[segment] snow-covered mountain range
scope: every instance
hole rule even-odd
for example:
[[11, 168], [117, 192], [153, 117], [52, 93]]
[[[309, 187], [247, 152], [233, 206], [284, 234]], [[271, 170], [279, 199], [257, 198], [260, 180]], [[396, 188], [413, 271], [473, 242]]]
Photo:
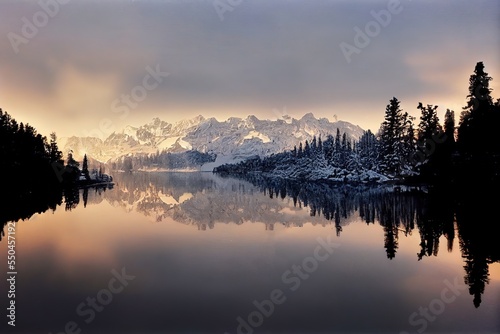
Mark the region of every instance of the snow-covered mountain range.
[[363, 129], [356, 125], [343, 121], [330, 122], [327, 118], [316, 118], [311, 112], [298, 119], [287, 117], [276, 120], [261, 120], [252, 115], [245, 118], [232, 117], [224, 121], [200, 116], [174, 123], [169, 123], [158, 118], [154, 118], [150, 123], [138, 127], [128, 126], [119, 132], [114, 132], [104, 140], [93, 137], [78, 137], [60, 138], [59, 145], [64, 154], [72, 150], [75, 158], [82, 160], [84, 153], [91, 159], [106, 163], [110, 163], [124, 156], [133, 156], [139, 154], [150, 154], [163, 151], [175, 153], [194, 150], [204, 153], [215, 153], [218, 160], [205, 168], [211, 168], [225, 162], [232, 161], [255, 155], [264, 156], [290, 149], [302, 142], [309, 141], [315, 136], [325, 138], [328, 134], [335, 135], [337, 128], [351, 139], [358, 140], [363, 133]]

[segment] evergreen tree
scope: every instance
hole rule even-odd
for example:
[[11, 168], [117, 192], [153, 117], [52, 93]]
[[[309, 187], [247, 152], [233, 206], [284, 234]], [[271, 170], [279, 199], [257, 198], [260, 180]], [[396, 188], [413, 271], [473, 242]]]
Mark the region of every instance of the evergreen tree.
[[[29, 218], [34, 212], [44, 212], [48, 207], [55, 208], [62, 198], [59, 176], [51, 165], [53, 158], [47, 138], [38, 133], [33, 127], [26, 123], [19, 123], [0, 108], [0, 173], [4, 178], [2, 182], [2, 188], [7, 192], [0, 202], [0, 224], [9, 221]], [[57, 147], [55, 140], [52, 147]], [[57, 161], [58, 157], [54, 155]]]
[[437, 110], [438, 106], [437, 105], [433, 106], [428, 104], [426, 108], [420, 102], [417, 108], [421, 111], [418, 135], [419, 140], [422, 142], [433, 140], [433, 136], [441, 134], [442, 130], [437, 114]]
[[454, 111], [449, 109], [446, 110], [444, 121], [444, 132], [446, 136], [446, 142], [454, 144], [455, 142], [455, 120]]
[[340, 152], [340, 158], [338, 162], [337, 161], [339, 167], [345, 168], [347, 167], [348, 161], [349, 150], [348, 149], [348, 142], [346, 133], [344, 132], [342, 136], [341, 148], [339, 154]]
[[63, 163], [62, 159], [63, 155], [61, 151], [59, 149], [57, 143], [57, 137], [55, 132], [50, 133], [50, 144], [49, 148], [50, 160], [53, 164], [53, 162]]
[[490, 96], [489, 82], [493, 79], [484, 70], [484, 66], [483, 62], [477, 62], [474, 72], [470, 77], [469, 82], [469, 91], [467, 103], [462, 112], [458, 132], [458, 141], [463, 153], [469, 155], [471, 150], [478, 149], [477, 144], [480, 144], [480, 132], [485, 129], [480, 129], [488, 121], [486, 116], [491, 109], [493, 104], [491, 94]]
[[470, 176], [473, 175], [476, 183], [477, 178], [482, 178], [483, 181], [499, 181], [500, 157], [500, 144], [498, 144], [497, 131], [498, 124], [500, 123], [500, 111], [493, 102], [490, 92], [489, 83], [492, 79], [484, 69], [484, 63], [478, 62], [475, 67], [474, 71], [469, 80], [469, 91], [467, 105], [463, 109], [459, 126], [458, 131], [457, 147], [460, 155], [459, 174], [464, 178], [471, 180]]
[[489, 84], [492, 79], [488, 74], [484, 71], [485, 67], [483, 62], [477, 62], [475, 67], [474, 72], [469, 79], [469, 93], [467, 96], [467, 105], [463, 109], [461, 117], [461, 122], [462, 122], [470, 117], [473, 117], [475, 112], [482, 112], [488, 109], [493, 103], [491, 95], [491, 89], [489, 88]]
[[67, 158], [67, 160], [63, 176], [65, 183], [69, 184], [73, 183], [78, 180], [80, 175], [79, 164], [73, 157], [73, 152], [72, 150], [68, 153]]
[[405, 170], [405, 163], [409, 160], [405, 146], [408, 138], [408, 114], [403, 112], [400, 106], [400, 102], [397, 98], [393, 97], [390, 101], [386, 108], [384, 120], [379, 131], [380, 151], [380, 167], [383, 173], [384, 172], [397, 177], [401, 176]]
[[404, 147], [405, 147], [404, 156], [408, 158], [409, 167], [413, 169], [415, 166], [415, 162], [413, 158], [415, 155], [417, 145], [415, 131], [414, 127], [414, 123], [415, 118], [405, 113], [404, 116], [405, 124]]
[[455, 135], [455, 120], [454, 111], [447, 109], [444, 119], [444, 142], [440, 154], [442, 154], [442, 165], [441, 167], [443, 171], [442, 175], [444, 175], [447, 181], [451, 181], [456, 178], [454, 163], [455, 158], [454, 158], [456, 150]]
[[309, 144], [307, 140], [305, 141], [304, 150], [304, 154], [306, 157], [310, 157], [311, 155], [311, 149]]
[[424, 181], [433, 182], [433, 183], [443, 181], [443, 174], [445, 171], [445, 166], [443, 147], [443, 130], [439, 122], [437, 111], [438, 106], [428, 105], [425, 108], [420, 102], [417, 108], [421, 111], [418, 135], [419, 140], [418, 145], [420, 160], [420, 175]]
[[362, 135], [357, 146], [357, 150], [359, 155], [361, 165], [367, 169], [372, 170], [377, 166], [377, 161], [378, 155], [377, 151], [378, 149], [377, 140], [375, 136], [370, 130], [366, 130]]
[[340, 129], [338, 128], [336, 129], [335, 146], [335, 150], [336, 152], [340, 152], [341, 148], [341, 136]]
[[335, 141], [332, 135], [328, 135], [327, 138], [323, 144], [323, 150], [325, 159], [330, 165], [333, 161], [334, 151]]
[[67, 158], [67, 165], [69, 166], [78, 168], [79, 167], [79, 163], [73, 158], [73, 152], [71, 149], [68, 153]]
[[346, 152], [348, 151], [347, 136], [345, 132], [344, 132], [342, 136], [341, 149], [341, 151]]
[[82, 172], [87, 180], [90, 180], [90, 176], [88, 168], [88, 161], [87, 156], [85, 153], [82, 165]]

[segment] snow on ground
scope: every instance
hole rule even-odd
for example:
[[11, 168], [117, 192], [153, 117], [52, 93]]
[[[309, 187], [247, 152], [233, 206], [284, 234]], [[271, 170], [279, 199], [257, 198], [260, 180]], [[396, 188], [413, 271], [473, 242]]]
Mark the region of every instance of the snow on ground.
[[226, 164], [234, 164], [239, 162], [243, 160], [243, 158], [237, 158], [231, 155], [223, 156], [225, 155], [218, 155], [215, 161], [204, 164], [201, 168], [201, 171], [207, 171], [212, 172], [215, 167]]
[[166, 138], [161, 142], [157, 146], [157, 147], [160, 151], [171, 148], [180, 138], [181, 137], [175, 136], [174, 137], [170, 137]]
[[271, 142], [271, 141], [269, 137], [263, 134], [256, 131], [251, 131], [242, 139], [249, 139], [256, 138], [260, 139], [263, 143], [266, 143]]

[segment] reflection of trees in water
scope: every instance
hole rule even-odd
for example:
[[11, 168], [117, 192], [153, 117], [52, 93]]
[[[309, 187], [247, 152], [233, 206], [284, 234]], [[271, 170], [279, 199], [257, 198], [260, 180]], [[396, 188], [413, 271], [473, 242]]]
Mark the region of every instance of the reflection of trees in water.
[[450, 253], [453, 247], [453, 241], [455, 237], [454, 214], [454, 202], [450, 198], [450, 194], [445, 191], [439, 191], [435, 190], [424, 197], [422, 202], [418, 211], [417, 223], [421, 241], [421, 250], [418, 255], [419, 261], [425, 256], [437, 255], [439, 250], [439, 240], [442, 235], [447, 239], [447, 248]]
[[24, 191], [20, 189], [12, 189], [0, 202], [0, 223], [2, 228], [0, 232], [0, 242], [5, 235], [4, 228], [8, 222], [13, 221], [25, 220], [30, 218], [36, 213], [40, 214], [50, 210], [53, 212], [60, 206], [64, 204], [65, 210], [69, 211], [77, 207], [80, 202], [80, 192], [82, 196], [85, 207], [88, 202], [95, 203], [102, 201], [101, 191], [105, 191], [106, 186], [94, 187], [84, 189], [80, 189], [76, 187], [71, 188], [35, 188], [28, 191]]
[[80, 194], [83, 201], [84, 208], [89, 204], [97, 204], [103, 201], [103, 193], [111, 186], [104, 185], [100, 186], [87, 187], [82, 189], [76, 188], [72, 188], [64, 189], [63, 195], [64, 199], [65, 206], [65, 210], [70, 211], [74, 209], [79, 205], [80, 201]]
[[80, 190], [77, 188], [66, 188], [68, 189], [64, 189], [64, 194], [63, 192], [64, 197], [65, 209], [66, 211], [70, 211], [78, 206], [78, 205], [80, 201]]
[[6, 188], [2, 189], [3, 194], [2, 199], [0, 202], [0, 223], [2, 228], [0, 232], [0, 242], [5, 235], [4, 232], [4, 228], [7, 223], [11, 221], [16, 221], [28, 219], [34, 214], [38, 213], [42, 213], [48, 210], [55, 211], [58, 206], [62, 203], [62, 189], [38, 188], [34, 188], [27, 191], [21, 189], [13, 188]]
[[306, 184], [287, 180], [268, 180], [258, 176], [248, 176], [244, 178], [258, 186], [261, 191], [272, 197], [279, 193], [280, 198], [291, 197], [295, 206], [308, 206], [312, 215], [322, 215], [327, 219], [333, 221], [337, 227], [337, 235], [342, 230], [337, 224], [341, 216], [345, 218], [357, 211], [360, 217], [368, 224], [378, 221], [384, 230], [384, 246], [389, 259], [394, 258], [398, 247], [398, 233], [411, 234], [416, 225], [421, 241], [421, 249], [417, 256], [419, 262], [426, 256], [437, 256], [439, 251], [439, 242], [442, 235], [447, 239], [447, 251], [452, 252], [456, 226], [457, 227], [461, 253], [465, 261], [465, 282], [469, 287], [469, 293], [474, 296], [474, 306], [479, 307], [486, 286], [489, 282], [489, 263], [500, 262], [500, 250], [496, 236], [491, 230], [492, 222], [499, 221], [492, 209], [499, 203], [498, 198], [484, 193], [484, 189], [470, 190], [431, 189], [428, 194], [393, 191], [387, 191], [381, 188], [354, 187], [346, 185], [331, 185], [315, 183]]
[[[267, 179], [260, 176], [251, 175], [244, 178], [259, 187], [262, 192], [272, 198], [277, 195], [283, 199], [287, 196], [293, 199], [294, 206], [301, 207], [308, 207], [311, 216], [322, 216], [334, 224], [338, 235], [342, 232], [341, 221], [347, 219], [354, 214], [358, 214], [362, 220], [368, 224], [372, 224], [377, 221], [384, 229], [384, 245], [389, 259], [395, 258], [398, 247], [398, 241], [399, 233], [409, 234], [413, 230], [419, 214], [418, 210], [422, 201], [421, 194], [410, 192], [388, 191], [382, 188], [370, 186], [356, 186], [344, 184], [312, 183], [303, 183], [295, 181], [276, 179]], [[435, 244], [435, 240], [430, 240]]]
[[[493, 222], [497, 221], [492, 209], [499, 201], [495, 198], [481, 196], [481, 192], [454, 192], [433, 190], [426, 194], [420, 192], [392, 191], [380, 187], [358, 186], [318, 183], [304, 183], [253, 176], [248, 176], [243, 180], [224, 178], [207, 173], [135, 173], [116, 175], [114, 189], [108, 192], [105, 188], [67, 189], [50, 192], [25, 194], [8, 197], [3, 201], [0, 217], [4, 223], [28, 218], [35, 213], [41, 213], [49, 209], [54, 211], [63, 203], [66, 210], [72, 210], [78, 206], [81, 199], [84, 206], [100, 203], [105, 200], [128, 211], [137, 211], [158, 221], [168, 217], [181, 223], [195, 225], [200, 230], [213, 229], [216, 223], [227, 223], [260, 222], [265, 224], [265, 229], [272, 231], [276, 223], [287, 227], [304, 225], [303, 216], [294, 213], [307, 207], [311, 217], [317, 217], [313, 222], [324, 221], [323, 225], [332, 224], [339, 236], [352, 215], [357, 215], [367, 224], [378, 224], [383, 227], [384, 235], [383, 246], [389, 259], [393, 259], [397, 254], [399, 238], [418, 231], [421, 241], [417, 260], [438, 255], [440, 238], [444, 237], [447, 241], [446, 249], [451, 252], [457, 228], [460, 248], [465, 264], [465, 281], [469, 286], [469, 293], [474, 296], [474, 305], [479, 306], [486, 286], [489, 281], [489, 264], [500, 261], [500, 249], [496, 243], [495, 234], [490, 231]], [[254, 194], [262, 193], [273, 201]]]
[[274, 224], [282, 224], [286, 226], [298, 226], [303, 224], [302, 220], [291, 212], [283, 212], [289, 206], [281, 201], [270, 201], [254, 194], [259, 192], [256, 187], [247, 182], [234, 179], [223, 179], [208, 173], [136, 173], [132, 174], [117, 174], [115, 178], [116, 185], [113, 191], [105, 196], [112, 205], [120, 207], [127, 211], [137, 211], [157, 222], [170, 218], [183, 224], [196, 225], [199, 230], [204, 230], [214, 228], [216, 223], [230, 223], [241, 224], [245, 222], [261, 222], [266, 224], [266, 228], [271, 230]]
[[481, 295], [484, 293], [485, 285], [489, 283], [489, 264], [500, 261], [500, 248], [498, 245], [498, 238], [491, 228], [498, 222], [498, 217], [494, 215], [493, 209], [499, 202], [497, 197], [489, 197], [492, 195], [472, 191], [470, 197], [463, 199], [457, 207], [456, 213], [460, 248], [465, 262], [464, 268], [466, 273], [465, 278], [465, 283], [469, 285], [469, 293], [474, 296], [474, 306], [479, 307], [481, 300]]

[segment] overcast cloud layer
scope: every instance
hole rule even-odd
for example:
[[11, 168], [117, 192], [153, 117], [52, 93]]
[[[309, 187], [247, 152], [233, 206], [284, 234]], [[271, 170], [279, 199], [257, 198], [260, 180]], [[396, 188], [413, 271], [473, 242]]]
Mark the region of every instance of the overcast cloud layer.
[[[283, 113], [299, 118], [307, 112], [334, 120], [334, 115], [368, 129], [377, 130], [389, 99], [395, 96], [401, 100], [403, 109], [418, 117], [417, 103], [437, 104], [441, 116], [448, 107], [459, 114], [467, 96], [468, 79], [477, 61], [484, 61], [487, 71], [493, 78], [493, 97], [500, 98], [500, 67], [500, 1], [419, 1], [401, 0], [397, 14], [392, 14], [389, 23], [371, 38], [367, 46], [352, 54], [348, 63], [339, 44], [343, 42], [355, 46], [355, 26], [364, 30], [367, 23], [374, 20], [371, 12], [386, 9], [391, 1], [287, 1], [243, 0], [238, 6], [236, 0], [197, 1], [106, 1], [60, 0], [56, 14], [31, 37], [13, 47], [13, 34], [21, 36], [26, 21], [44, 23], [40, 2], [12, 0], [0, 2], [0, 106], [20, 121], [29, 122], [45, 135], [55, 130], [59, 136], [94, 134], [103, 120], [109, 124], [99, 130], [104, 136], [113, 128], [118, 129], [128, 124], [139, 125], [156, 117], [172, 122], [200, 114], [222, 120], [232, 116], [242, 117], [253, 114], [260, 118], [275, 119]], [[123, 94], [130, 94], [154, 68], [170, 73], [157, 82], [150, 78], [144, 100], [125, 103], [119, 100]], [[217, 3], [232, 7], [220, 16], [215, 7]]]

